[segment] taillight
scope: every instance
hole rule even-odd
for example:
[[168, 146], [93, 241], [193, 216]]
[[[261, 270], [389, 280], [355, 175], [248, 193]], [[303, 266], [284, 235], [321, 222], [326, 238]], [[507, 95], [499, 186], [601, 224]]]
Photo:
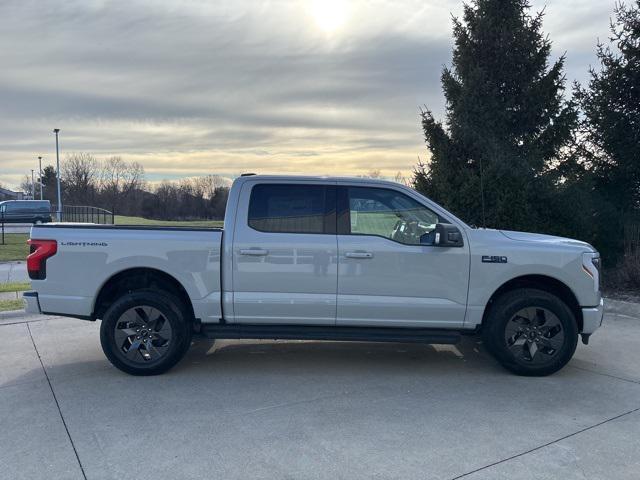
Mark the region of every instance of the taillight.
[[30, 278], [40, 280], [46, 278], [46, 259], [56, 254], [57, 250], [57, 244], [56, 240], [51, 240], [29, 239], [27, 243], [30, 245], [30, 253], [27, 258], [27, 269]]

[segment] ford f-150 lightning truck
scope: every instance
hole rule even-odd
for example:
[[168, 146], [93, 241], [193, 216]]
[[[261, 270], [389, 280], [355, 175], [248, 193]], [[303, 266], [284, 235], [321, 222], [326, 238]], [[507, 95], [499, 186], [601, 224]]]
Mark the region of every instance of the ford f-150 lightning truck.
[[194, 333], [217, 339], [248, 338], [410, 342], [453, 344], [464, 334], [480, 334], [487, 350], [506, 368], [521, 375], [546, 375], [561, 369], [573, 356], [580, 334], [585, 344], [603, 320], [603, 303], [599, 287], [599, 254], [589, 244], [576, 240], [536, 234], [470, 227], [440, 206], [410, 188], [393, 182], [359, 178], [301, 177], [249, 175], [238, 178], [231, 187], [223, 228], [216, 229], [52, 223], [32, 226], [27, 264], [34, 291], [24, 293], [28, 312], [101, 320], [100, 340], [107, 358], [118, 368], [133, 375], [151, 375], [167, 371], [185, 355]]

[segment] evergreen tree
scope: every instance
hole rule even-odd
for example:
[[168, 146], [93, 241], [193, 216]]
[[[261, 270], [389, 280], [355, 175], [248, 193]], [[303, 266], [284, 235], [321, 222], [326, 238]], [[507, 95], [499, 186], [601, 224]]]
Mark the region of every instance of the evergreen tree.
[[633, 7], [626, 7], [622, 4], [618, 4], [615, 9], [615, 20], [611, 24], [612, 35], [610, 39], [616, 51], [602, 44], [597, 45], [597, 55], [601, 65], [600, 73], [591, 68], [591, 78], [587, 89], [577, 88], [577, 96], [585, 116], [586, 137], [591, 147], [590, 164], [594, 178], [596, 192], [614, 206], [621, 218], [629, 217], [640, 209], [640, 0], [635, 0]]
[[52, 165], [48, 165], [43, 168], [42, 180], [43, 186], [43, 198], [49, 200], [52, 205], [57, 205], [57, 179], [56, 170]]
[[422, 125], [431, 157], [429, 165], [418, 165], [414, 175], [415, 187], [471, 223], [497, 227], [530, 230], [548, 227], [550, 223], [549, 205], [553, 203], [554, 179], [549, 169], [559, 158], [559, 153], [570, 141], [577, 118], [575, 104], [564, 99], [564, 57], [549, 65], [551, 43], [542, 33], [543, 14], [529, 15], [530, 6], [527, 0], [474, 0], [465, 6], [462, 20], [455, 18], [453, 32], [455, 40], [452, 67], [444, 69], [441, 79], [446, 101], [446, 119], [444, 124], [436, 119], [428, 108], [422, 112]]

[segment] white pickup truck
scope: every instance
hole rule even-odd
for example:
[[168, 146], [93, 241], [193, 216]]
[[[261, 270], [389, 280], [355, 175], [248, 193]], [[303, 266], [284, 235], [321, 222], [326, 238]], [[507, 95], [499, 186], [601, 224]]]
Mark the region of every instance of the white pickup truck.
[[25, 293], [28, 312], [101, 320], [101, 343], [106, 356], [118, 368], [135, 376], [164, 373], [183, 357], [195, 332], [213, 338], [295, 339], [406, 342], [453, 344], [464, 334], [480, 334], [487, 349], [505, 368], [522, 375], [546, 375], [561, 369], [573, 356], [580, 334], [585, 344], [603, 320], [603, 306], [599, 286], [599, 255], [589, 244], [575, 240], [536, 234], [473, 228], [416, 191], [394, 182], [357, 178], [295, 177], [250, 175], [237, 178], [230, 191], [223, 229], [63, 224], [35, 225], [31, 231], [28, 269], [34, 291]]

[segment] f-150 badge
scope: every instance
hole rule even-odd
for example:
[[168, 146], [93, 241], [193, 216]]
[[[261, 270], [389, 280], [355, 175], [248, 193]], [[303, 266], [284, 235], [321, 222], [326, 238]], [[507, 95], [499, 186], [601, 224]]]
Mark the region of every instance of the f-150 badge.
[[488, 256], [484, 255], [486, 256], [482, 256], [482, 262], [485, 263], [507, 263], [507, 260], [508, 261], [506, 256]]

